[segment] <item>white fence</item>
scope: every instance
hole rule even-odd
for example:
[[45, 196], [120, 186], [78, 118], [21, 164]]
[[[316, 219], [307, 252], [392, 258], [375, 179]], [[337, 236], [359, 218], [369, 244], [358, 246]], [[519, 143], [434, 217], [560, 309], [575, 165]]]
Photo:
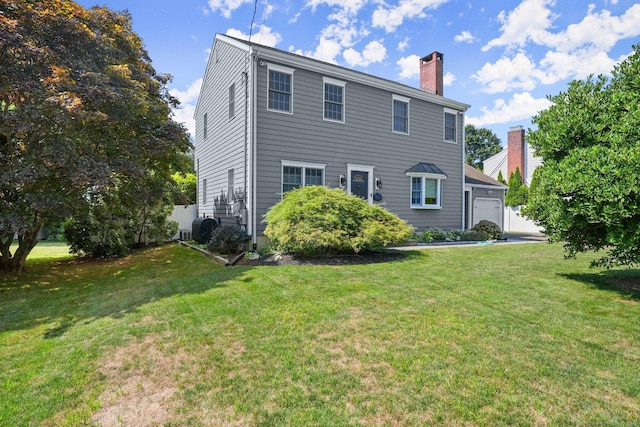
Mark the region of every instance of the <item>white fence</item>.
[[505, 206], [504, 225], [504, 231], [507, 232], [539, 233], [543, 232], [533, 221], [521, 216], [520, 211], [520, 206], [515, 207], [511, 207]]
[[185, 234], [188, 232], [189, 236], [192, 229], [192, 224], [197, 215], [197, 207], [194, 203], [194, 205], [178, 205], [174, 206], [173, 212], [168, 218], [168, 220], [174, 221], [178, 222], [178, 227], [179, 231], [173, 237], [174, 241], [178, 239], [191, 240], [185, 238]]

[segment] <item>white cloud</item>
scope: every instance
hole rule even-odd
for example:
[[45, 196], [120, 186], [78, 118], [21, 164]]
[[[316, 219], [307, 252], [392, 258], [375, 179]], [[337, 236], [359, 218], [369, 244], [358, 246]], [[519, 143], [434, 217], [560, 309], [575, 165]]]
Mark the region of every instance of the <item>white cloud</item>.
[[400, 0], [396, 7], [387, 8], [385, 4], [381, 4], [374, 12], [372, 18], [374, 27], [382, 27], [388, 32], [394, 32], [396, 28], [402, 24], [405, 18], [423, 18], [427, 16], [425, 10], [429, 9], [434, 10], [450, 0]]
[[302, 50], [298, 49], [292, 52], [302, 55], [323, 61], [335, 64], [337, 63], [336, 57], [339, 55], [342, 50], [342, 47], [339, 42], [321, 37], [320, 41], [316, 47], [315, 51], [307, 51], [303, 52]]
[[612, 16], [610, 11], [604, 10], [599, 13], [592, 13], [594, 8], [590, 7], [588, 13], [581, 22], [569, 25], [566, 30], [547, 37], [545, 44], [562, 52], [568, 52], [584, 46], [592, 46], [597, 49], [604, 51], [610, 50], [618, 41], [640, 35], [640, 4], [636, 4], [630, 7], [622, 16]]
[[402, 57], [396, 62], [400, 69], [399, 78], [408, 80], [413, 79], [419, 77], [420, 73], [420, 57], [414, 54], [406, 57]]
[[530, 90], [534, 89], [540, 80], [544, 80], [544, 73], [536, 69], [535, 63], [523, 53], [521, 52], [512, 58], [503, 57], [493, 64], [487, 62], [479, 71], [472, 75], [472, 78], [482, 85], [481, 91], [488, 93], [496, 93], [519, 89], [522, 90]]
[[314, 12], [318, 6], [323, 5], [334, 7], [338, 7], [345, 12], [349, 14], [357, 14], [361, 9], [367, 2], [367, 0], [308, 0], [306, 4], [309, 8], [310, 6]]
[[454, 41], [458, 43], [463, 43], [461, 42], [468, 43], [472, 43], [476, 40], [475, 39], [472, 34], [468, 31], [462, 31], [462, 33], [454, 37]]
[[380, 62], [386, 58], [387, 54], [386, 48], [382, 43], [382, 41], [372, 41], [366, 45], [366, 46], [361, 54], [351, 47], [343, 52], [343, 56], [348, 65], [353, 67], [356, 66], [367, 66], [373, 63]]
[[481, 49], [485, 51], [497, 46], [517, 47], [524, 46], [530, 40], [538, 44], [544, 44], [544, 40], [549, 36], [547, 29], [551, 27], [556, 17], [547, 6], [553, 6], [556, 0], [523, 0], [516, 8], [507, 15], [505, 11], [501, 11], [497, 18], [502, 22], [501, 33], [499, 37], [492, 40]]
[[195, 123], [194, 116], [196, 103], [198, 98], [203, 81], [204, 79], [200, 78], [191, 83], [191, 84], [184, 92], [177, 89], [170, 89], [170, 94], [180, 100], [181, 105], [177, 109], [173, 109], [174, 116], [174, 120], [180, 123], [184, 123], [191, 136], [195, 138]]
[[507, 103], [502, 99], [495, 100], [493, 107], [489, 108], [485, 106], [480, 108], [482, 115], [479, 117], [466, 116], [465, 120], [467, 124], [471, 124], [475, 126], [484, 126], [488, 125], [506, 123], [528, 119], [551, 106], [551, 102], [545, 98], [533, 98], [529, 92], [516, 93]]
[[[276, 32], [272, 32], [271, 28], [262, 24], [251, 37], [252, 42], [255, 42], [264, 45], [272, 47], [276, 46], [282, 39], [282, 36]], [[232, 28], [227, 30], [226, 34], [230, 36], [245, 40], [249, 40], [249, 35], [242, 32], [242, 31]]]
[[409, 38], [407, 37], [402, 41], [398, 43], [397, 49], [402, 52], [404, 52], [409, 45]]
[[451, 86], [456, 79], [455, 75], [449, 72], [448, 72], [444, 74], [443, 79], [443, 86]]
[[199, 95], [203, 81], [203, 78], [199, 78], [193, 82], [185, 91], [181, 91], [177, 89], [170, 89], [170, 94], [178, 99], [183, 104], [191, 103], [197, 99]]
[[288, 23], [289, 24], [296, 23], [301, 15], [301, 13], [299, 12], [295, 14], [288, 20], [287, 24]]
[[218, 11], [226, 18], [230, 18], [232, 13], [243, 5], [247, 4], [252, 2], [252, 0], [208, 0], [208, 4], [211, 11], [214, 12]]

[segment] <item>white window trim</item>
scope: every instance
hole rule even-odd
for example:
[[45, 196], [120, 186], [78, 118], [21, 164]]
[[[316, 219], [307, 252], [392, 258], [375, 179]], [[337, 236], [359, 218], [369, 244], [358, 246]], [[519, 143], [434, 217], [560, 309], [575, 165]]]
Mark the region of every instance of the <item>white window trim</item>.
[[[294, 75], [295, 69], [278, 65], [267, 63], [267, 82], [266, 87], [267, 95], [267, 111], [273, 112], [293, 115], [294, 103]], [[290, 107], [289, 111], [282, 110], [269, 108], [269, 87], [270, 71], [273, 71], [279, 72], [291, 75], [290, 94], [290, 101], [289, 105]]]
[[[229, 97], [228, 103], [229, 101], [228, 109], [231, 114], [231, 112], [234, 113], [229, 115], [229, 121], [233, 120], [236, 116], [236, 89], [235, 82], [232, 82], [228, 89]], [[232, 95], [231, 90], [233, 87], [233, 97], [230, 95]], [[233, 107], [233, 112], [231, 109], [232, 105]]]
[[[452, 144], [457, 144], [458, 142], [458, 135], [457, 131], [458, 127], [458, 111], [456, 110], [450, 109], [445, 107], [443, 113], [443, 141]], [[447, 113], [452, 114], [454, 115], [456, 120], [454, 132], [455, 137], [455, 141], [451, 141], [446, 139], [446, 118], [445, 114]]]
[[421, 181], [421, 189], [423, 197], [420, 199], [424, 200], [425, 184], [425, 178], [430, 179], [435, 179], [437, 182], [437, 204], [425, 204], [415, 205], [411, 203], [412, 178], [409, 183], [410, 188], [409, 192], [410, 208], [413, 209], [442, 209], [442, 180], [447, 179], [446, 175], [427, 173], [407, 173], [406, 175], [411, 178], [416, 177], [422, 178]]
[[[408, 135], [410, 134], [410, 98], [404, 97], [398, 95], [392, 94], [392, 108], [391, 113], [392, 111], [391, 118], [392, 116], [391, 124], [392, 132], [397, 134]], [[394, 128], [394, 121], [395, 117], [394, 102], [397, 101], [403, 102], [407, 104], [407, 132], [396, 131]]]
[[374, 170], [375, 166], [355, 164], [347, 164], [347, 194], [351, 194], [351, 173], [353, 170], [364, 171], [368, 172], [368, 191], [369, 189], [368, 202], [369, 204], [373, 204], [373, 200]]
[[326, 180], [326, 164], [294, 161], [285, 160], [281, 160], [281, 164], [280, 171], [281, 175], [280, 188], [280, 192], [282, 196], [284, 193], [282, 190], [284, 179], [284, 167], [299, 167], [303, 169], [302, 174], [302, 186], [305, 186], [305, 168], [316, 169], [320, 169], [323, 171], [322, 178], [322, 184], [324, 187]]
[[[346, 117], [346, 82], [327, 77], [323, 77], [322, 94], [322, 116], [324, 121], [336, 123], [345, 123]], [[342, 106], [342, 119], [338, 120], [326, 118], [324, 113], [325, 105], [325, 85], [327, 84], [342, 87], [343, 92], [342, 95], [343, 99]]]

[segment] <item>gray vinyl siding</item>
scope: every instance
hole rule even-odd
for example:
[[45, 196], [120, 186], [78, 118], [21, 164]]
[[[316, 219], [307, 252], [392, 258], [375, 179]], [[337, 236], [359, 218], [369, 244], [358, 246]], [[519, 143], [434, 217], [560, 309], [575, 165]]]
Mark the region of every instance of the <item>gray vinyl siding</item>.
[[[267, 110], [267, 66], [258, 66], [257, 71], [257, 195], [258, 235], [263, 233], [262, 215], [281, 198], [281, 160], [326, 164], [325, 186], [338, 187], [340, 174], [347, 175], [347, 164], [354, 164], [374, 166], [374, 176], [382, 179], [382, 205], [420, 230], [430, 226], [448, 229], [462, 228], [463, 176], [462, 151], [462, 115], [458, 115], [456, 122], [457, 129], [456, 144], [444, 142], [444, 107], [403, 93], [398, 95], [410, 98], [409, 135], [392, 132], [392, 92], [351, 81], [340, 75], [325, 75], [300, 68], [294, 68], [292, 95], [293, 114], [284, 114]], [[436, 164], [447, 176], [442, 185], [442, 209], [434, 210], [410, 208], [410, 178], [404, 172], [419, 162]], [[339, 123], [323, 120], [323, 76], [345, 81], [345, 123]]]
[[[245, 80], [243, 76], [246, 54], [243, 50], [223, 42], [216, 41], [211, 52], [195, 114], [196, 123], [195, 152], [199, 167], [198, 176], [198, 216], [220, 216], [214, 210], [214, 199], [228, 193], [228, 171], [234, 168], [234, 190], [244, 189], [246, 156], [245, 149]], [[229, 87], [235, 82], [235, 116], [229, 119]], [[202, 183], [205, 178], [207, 182], [207, 205], [203, 204]], [[207, 113], [207, 139], [204, 138], [203, 117]]]

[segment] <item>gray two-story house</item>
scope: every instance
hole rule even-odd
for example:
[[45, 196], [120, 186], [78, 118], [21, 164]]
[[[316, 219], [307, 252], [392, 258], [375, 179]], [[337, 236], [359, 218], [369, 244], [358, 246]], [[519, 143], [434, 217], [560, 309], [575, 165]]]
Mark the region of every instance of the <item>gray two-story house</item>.
[[442, 96], [443, 82], [443, 55], [435, 52], [420, 59], [421, 89], [335, 65], [223, 35], [217, 35], [214, 40], [195, 113], [196, 126], [195, 151], [198, 182], [198, 215], [238, 224], [253, 236], [253, 243], [259, 247], [265, 244], [263, 215], [289, 191], [300, 186], [315, 185], [338, 187], [391, 211], [421, 231], [428, 227], [447, 229], [465, 229], [464, 176], [464, 113], [469, 106]]

